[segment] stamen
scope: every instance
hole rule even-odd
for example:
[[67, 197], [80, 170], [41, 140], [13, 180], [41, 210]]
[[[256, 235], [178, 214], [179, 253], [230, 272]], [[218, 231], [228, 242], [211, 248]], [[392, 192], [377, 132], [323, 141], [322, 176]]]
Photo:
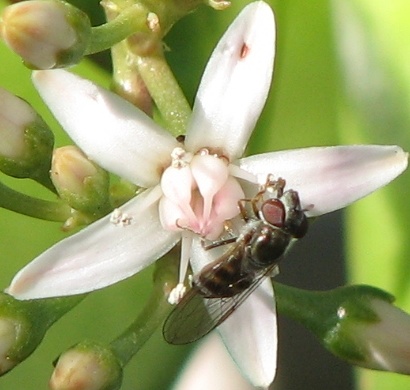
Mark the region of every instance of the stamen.
[[175, 288], [171, 290], [168, 297], [168, 301], [171, 305], [175, 305], [179, 303], [185, 294], [186, 290], [186, 288], [182, 283], [178, 283]]
[[171, 153], [171, 155], [172, 161], [171, 166], [175, 168], [182, 168], [187, 166], [192, 158], [192, 157], [191, 153], [187, 153], [184, 149], [180, 147], [175, 147]]
[[233, 164], [229, 164], [228, 166], [229, 174], [237, 178], [242, 179], [249, 182], [253, 184], [259, 184], [257, 176], [249, 172], [242, 169], [238, 166]]
[[180, 267], [179, 274], [179, 284], [183, 284], [183, 282], [185, 279], [188, 267], [190, 256], [192, 245], [193, 237], [194, 237], [192, 232], [190, 231], [185, 230], [182, 234], [181, 247]]
[[131, 225], [133, 217], [128, 214], [123, 212], [120, 208], [115, 208], [117, 209], [114, 209], [110, 217], [110, 222], [116, 226], [121, 226], [123, 227]]

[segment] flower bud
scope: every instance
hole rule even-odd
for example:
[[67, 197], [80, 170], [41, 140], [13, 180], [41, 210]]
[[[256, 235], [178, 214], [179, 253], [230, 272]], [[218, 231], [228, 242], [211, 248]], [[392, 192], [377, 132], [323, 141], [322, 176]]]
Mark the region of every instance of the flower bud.
[[[369, 317], [365, 318], [358, 318], [354, 316], [346, 319], [346, 324], [342, 324], [340, 331], [343, 338], [348, 343], [354, 344], [354, 349], [360, 353], [360, 359], [353, 357], [349, 360], [353, 363], [368, 368], [406, 374], [410, 374], [410, 316], [393, 305], [383, 300], [378, 299], [374, 299], [369, 302]], [[344, 311], [341, 307], [340, 316], [342, 322], [345, 315], [349, 317], [349, 313]], [[343, 358], [344, 347], [339, 351], [339, 347], [336, 343], [334, 351], [337, 354], [341, 352]]]
[[353, 364], [372, 369], [389, 371], [410, 375], [410, 316], [396, 307], [392, 303], [394, 299], [391, 295], [379, 289], [365, 285], [341, 287], [330, 291], [318, 292], [305, 291], [275, 283], [278, 311], [288, 315], [304, 325], [315, 334], [326, 348], [337, 356]]
[[47, 299], [32, 301], [20, 301], [4, 293], [0, 293], [0, 376], [7, 372], [24, 360], [35, 350], [42, 340], [49, 327], [59, 318], [82, 300], [83, 296], [65, 298]]
[[61, 198], [69, 204], [73, 208], [83, 212], [101, 215], [108, 211], [109, 205], [109, 177], [107, 172], [87, 158], [81, 150], [75, 146], [65, 146], [55, 150], [53, 154], [51, 172], [51, 178]]
[[122, 369], [116, 357], [109, 348], [99, 344], [91, 342], [83, 342], [73, 347], [64, 353], [59, 357], [49, 383], [50, 390], [114, 390], [120, 388], [122, 380]]
[[32, 1], [23, 1], [5, 8], [0, 26], [0, 34], [7, 45], [14, 51], [21, 56], [27, 66], [34, 69], [50, 69], [64, 67], [78, 63], [84, 55], [91, 33], [91, 26], [88, 16], [82, 11], [66, 2], [55, 0], [36, 0]]
[[0, 99], [1, 103], [0, 112], [0, 170], [10, 176], [21, 178], [29, 178], [36, 179], [41, 176], [47, 175], [50, 167], [51, 157], [54, 142], [54, 138], [53, 134], [47, 125], [28, 103], [0, 87]]
[[0, 376], [12, 369], [18, 362], [11, 358], [9, 354], [17, 338], [18, 322], [14, 321], [10, 318], [0, 318]]

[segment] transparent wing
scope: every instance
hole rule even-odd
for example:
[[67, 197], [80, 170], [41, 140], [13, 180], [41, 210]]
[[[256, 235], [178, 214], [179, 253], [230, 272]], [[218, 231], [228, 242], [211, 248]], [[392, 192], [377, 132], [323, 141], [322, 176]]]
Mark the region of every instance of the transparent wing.
[[264, 278], [273, 274], [273, 270], [278, 266], [275, 264], [261, 272], [247, 289], [229, 298], [205, 298], [199, 294], [197, 290], [191, 288], [169, 315], [164, 324], [163, 329], [163, 334], [164, 338], [168, 343], [178, 345], [187, 344], [195, 341], [201, 338], [213, 330], [228, 318], [247, 298], [262, 282]]

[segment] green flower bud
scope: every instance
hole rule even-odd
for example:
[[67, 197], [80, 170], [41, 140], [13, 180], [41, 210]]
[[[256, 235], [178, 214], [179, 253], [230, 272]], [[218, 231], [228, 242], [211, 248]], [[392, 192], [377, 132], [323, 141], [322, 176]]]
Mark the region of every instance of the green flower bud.
[[376, 298], [370, 298], [365, 311], [366, 316], [351, 314], [347, 308], [340, 308], [339, 314], [340, 318], [340, 326], [334, 334], [329, 334], [327, 341], [333, 353], [348, 360], [352, 363], [368, 368], [406, 374], [410, 374], [410, 316], [390, 303]]
[[323, 292], [313, 292], [301, 290], [275, 283], [275, 289], [277, 297], [278, 311], [300, 322], [315, 334], [326, 348], [337, 356], [353, 364], [372, 369], [389, 371], [406, 374], [410, 374], [410, 316], [396, 307], [392, 303], [394, 299], [390, 294], [376, 288], [368, 286], [349, 286]]
[[36, 180], [40, 177], [48, 176], [48, 172], [50, 168], [51, 158], [54, 141], [54, 136], [48, 126], [27, 102], [0, 88], [0, 100], [2, 103], [0, 110], [0, 170], [10, 176], [21, 178], [31, 178]]
[[11, 358], [9, 354], [17, 338], [18, 322], [13, 320], [10, 318], [0, 318], [0, 375], [4, 374], [13, 368], [18, 362]]
[[57, 0], [35, 0], [33, 1], [25, 1], [6, 7], [3, 13], [0, 28], [0, 35], [7, 45], [21, 57], [29, 68], [38, 69], [49, 69], [65, 67], [78, 63], [83, 57], [88, 44], [91, 33], [91, 25], [88, 16], [82, 11], [68, 3]]
[[83, 299], [83, 296], [70, 297], [66, 298], [46, 299], [31, 301], [19, 301], [4, 293], [0, 293], [0, 375], [2, 375], [10, 370], [24, 360], [35, 350], [42, 340], [46, 332], [53, 323]]
[[115, 390], [121, 388], [122, 378], [122, 369], [116, 357], [110, 349], [103, 345], [87, 341], [76, 345], [64, 353], [59, 357], [49, 383], [50, 390], [76, 390], [80, 389], [93, 390]]
[[87, 157], [80, 149], [75, 146], [67, 146], [55, 149], [52, 160], [51, 175], [51, 179], [61, 198], [69, 204], [74, 209], [99, 216], [104, 214], [109, 211], [109, 176], [107, 172], [87, 158]]

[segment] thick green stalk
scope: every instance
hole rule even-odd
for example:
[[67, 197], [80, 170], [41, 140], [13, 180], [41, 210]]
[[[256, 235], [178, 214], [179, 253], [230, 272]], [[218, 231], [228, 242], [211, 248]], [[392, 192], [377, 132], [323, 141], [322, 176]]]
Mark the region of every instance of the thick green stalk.
[[147, 24], [147, 17], [149, 10], [139, 3], [131, 6], [125, 9], [112, 20], [107, 23], [97, 27], [92, 28], [92, 32], [89, 44], [87, 49], [86, 54], [92, 54], [109, 49], [116, 44], [134, 33], [139, 32], [149, 33], [150, 31]]
[[177, 251], [174, 250], [164, 258], [156, 262], [156, 269], [154, 275], [154, 286], [151, 295], [142, 311], [133, 323], [119, 336], [111, 342], [111, 349], [117, 357], [123, 367], [127, 364], [132, 357], [136, 354], [162, 323], [173, 307], [167, 301], [168, 295], [172, 288], [176, 284], [178, 272], [178, 260]]
[[188, 120], [191, 113], [191, 109], [186, 99], [164, 57], [162, 53], [157, 55], [140, 57], [138, 61], [138, 70], [159, 111], [168, 131], [176, 137], [185, 133]]
[[32, 197], [13, 190], [2, 183], [0, 183], [0, 207], [22, 214], [41, 219], [59, 222], [65, 222], [71, 215], [71, 208], [65, 203], [48, 201]]

